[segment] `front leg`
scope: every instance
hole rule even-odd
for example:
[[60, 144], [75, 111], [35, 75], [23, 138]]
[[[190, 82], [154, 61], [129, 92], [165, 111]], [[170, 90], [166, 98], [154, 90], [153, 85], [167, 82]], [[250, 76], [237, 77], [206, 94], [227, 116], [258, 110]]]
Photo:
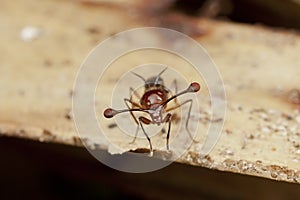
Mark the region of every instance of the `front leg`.
[[[140, 108], [141, 108], [138, 104], [129, 99], [125, 98], [124, 97], [124, 102], [128, 109], [134, 108], [132, 107], [134, 106]], [[137, 126], [134, 138], [130, 143], [130, 144], [134, 143], [137, 137], [137, 136], [139, 129], [139, 123], [132, 111], [130, 111], [130, 113], [134, 120], [137, 125]], [[129, 104], [129, 102], [131, 104], [131, 108]]]
[[168, 130], [167, 134], [166, 143], [167, 150], [169, 150], [169, 139], [171, 127], [171, 115], [172, 117], [171, 113], [168, 113], [166, 117], [165, 117], [163, 121], [166, 123], [168, 122]]
[[166, 112], [168, 112], [176, 109], [186, 104], [189, 104], [188, 114], [187, 115], [187, 119], [185, 125], [185, 127], [189, 136], [194, 143], [198, 143], [200, 142], [194, 139], [192, 134], [189, 129], [189, 123], [191, 112], [193, 101], [192, 99], [189, 99], [178, 105], [168, 109], [166, 109]]
[[147, 125], [149, 125], [151, 122], [151, 120], [145, 117], [141, 116], [139, 118], [139, 123], [143, 131], [143, 132], [145, 135], [149, 143], [150, 147], [150, 156], [154, 155], [153, 154], [153, 151], [151, 141], [143, 126], [143, 123]]

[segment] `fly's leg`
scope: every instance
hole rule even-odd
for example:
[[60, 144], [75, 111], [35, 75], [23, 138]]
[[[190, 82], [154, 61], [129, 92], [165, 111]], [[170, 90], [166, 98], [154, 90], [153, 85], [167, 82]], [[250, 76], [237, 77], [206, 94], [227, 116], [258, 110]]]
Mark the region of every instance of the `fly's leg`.
[[190, 100], [188, 100], [182, 103], [181, 105], [187, 104], [187, 103], [191, 104], [189, 106], [188, 114], [185, 127], [186, 127], [186, 129], [190, 137], [194, 143], [198, 143], [200, 141], [195, 140], [192, 135], [188, 127], [190, 116], [192, 107], [193, 101], [191, 98]]
[[154, 155], [153, 154], [153, 150], [152, 146], [151, 141], [143, 126], [143, 124], [149, 125], [151, 122], [151, 120], [142, 116], [140, 116], [139, 119], [139, 123], [143, 131], [143, 132], [147, 139], [149, 143], [150, 147], [150, 156]]
[[[178, 86], [177, 81], [178, 80], [174, 79], [171, 84], [170, 87], [170, 89], [174, 88], [174, 94], [177, 94], [178, 90]], [[177, 107], [179, 104], [177, 100], [177, 98], [175, 98], [174, 101]], [[164, 133], [165, 133], [165, 129], [163, 127], [161, 132]], [[169, 88], [168, 91], [170, 92]], [[171, 92], [172, 94], [172, 91]]]
[[[134, 120], [137, 125], [137, 126], [134, 138], [130, 143], [131, 144], [135, 142], [139, 129], [139, 123], [137, 119], [131, 110], [130, 113]], [[140, 106], [136, 103], [132, 101], [129, 99], [125, 98], [124, 101], [128, 109], [129, 109], [131, 108], [129, 104], [130, 102], [131, 106], [135, 106], [140, 108]]]
[[135, 91], [132, 87], [130, 87], [129, 96], [131, 97], [133, 93], [138, 99], [141, 99], [141, 96], [137, 93], [136, 89]]
[[[178, 86], [177, 81], [178, 80], [174, 79], [171, 84], [170, 87], [170, 88], [174, 87], [174, 91], [175, 89], [174, 94], [177, 94], [178, 90]], [[175, 98], [174, 101], [177, 105], [178, 103], [177, 98]]]
[[192, 104], [193, 104], [193, 100], [192, 99], [188, 99], [190, 100], [187, 100], [180, 104], [171, 108], [167, 109], [166, 112], [168, 112], [172, 110], [174, 110], [186, 104], [189, 104], [189, 108], [186, 122], [185, 126], [190, 138], [191, 138], [194, 143], [198, 143], [200, 141], [195, 140], [192, 135], [188, 127], [189, 123], [190, 116], [191, 112]]
[[163, 123], [168, 123], [168, 130], [167, 134], [166, 143], [167, 150], [169, 150], [169, 139], [171, 127], [171, 116], [172, 116], [169, 112], [166, 117], [165, 117], [163, 121], [165, 122]]

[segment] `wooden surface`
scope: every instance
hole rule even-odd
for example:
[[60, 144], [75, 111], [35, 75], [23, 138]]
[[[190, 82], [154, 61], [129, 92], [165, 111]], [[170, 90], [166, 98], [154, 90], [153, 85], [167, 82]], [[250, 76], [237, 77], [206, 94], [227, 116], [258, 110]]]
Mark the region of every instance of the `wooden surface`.
[[[225, 83], [227, 98], [227, 107], [226, 120], [222, 136], [213, 151], [208, 156], [201, 156], [193, 147], [177, 161], [179, 162], [221, 170], [263, 177], [291, 182], [300, 183], [300, 120], [298, 94], [295, 90], [299, 89], [300, 57], [300, 36], [287, 30], [273, 30], [269, 28], [192, 18], [167, 13], [162, 15], [153, 16], [144, 10], [145, 6], [139, 5], [138, 9], [134, 9], [135, 3], [129, 6], [125, 3], [118, 4], [110, 3], [83, 3], [79, 1], [50, 1], [20, 0], [16, 3], [4, 0], [0, 8], [0, 35], [1, 39], [0, 58], [0, 132], [4, 135], [28, 138], [43, 141], [56, 142], [75, 145], [81, 145], [70, 114], [72, 106], [72, 89], [75, 78], [80, 65], [91, 49], [97, 44], [111, 35], [130, 28], [148, 26], [163, 26], [176, 29], [190, 35], [204, 46], [218, 67]], [[33, 26], [39, 28], [40, 32], [37, 38], [31, 41], [23, 41], [20, 36], [21, 31], [27, 26]], [[135, 60], [128, 60], [127, 64], [131, 62], [138, 62]], [[103, 95], [104, 100], [111, 97]], [[170, 61], [170, 65], [175, 64]]]
[[178, 200], [185, 199], [197, 200], [202, 199], [206, 200], [215, 199], [229, 200], [233, 199], [242, 200], [249, 200], [256, 199], [259, 194], [259, 199], [264, 200], [274, 199], [279, 200], [296, 200], [300, 198], [299, 185], [285, 182], [279, 182], [268, 179], [229, 173], [216, 170], [211, 170], [206, 168], [175, 163], [163, 169], [150, 173], [133, 174], [120, 172], [103, 165], [93, 158], [85, 149], [67, 145], [42, 143], [35, 141], [3, 137], [0, 141], [0, 158], [6, 162], [1, 163], [0, 178], [5, 181], [0, 182], [2, 194], [0, 199], [21, 199], [25, 197], [29, 199], [95, 199], [170, 199]]

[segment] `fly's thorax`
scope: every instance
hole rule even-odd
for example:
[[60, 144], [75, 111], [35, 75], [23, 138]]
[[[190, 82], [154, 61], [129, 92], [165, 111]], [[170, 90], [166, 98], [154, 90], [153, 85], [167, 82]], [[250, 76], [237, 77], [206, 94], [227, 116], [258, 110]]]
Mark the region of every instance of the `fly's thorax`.
[[153, 88], [155, 89], [146, 90], [146, 92], [145, 92], [140, 100], [140, 103], [143, 108], [148, 109], [153, 109], [153, 106], [156, 107], [155, 105], [160, 105], [167, 100], [168, 96], [168, 92], [165, 90], [161, 88]]

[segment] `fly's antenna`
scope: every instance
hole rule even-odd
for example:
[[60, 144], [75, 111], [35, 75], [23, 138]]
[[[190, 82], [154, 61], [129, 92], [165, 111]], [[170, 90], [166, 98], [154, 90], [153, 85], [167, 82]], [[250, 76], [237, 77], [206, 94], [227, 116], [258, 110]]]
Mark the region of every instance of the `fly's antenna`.
[[164, 72], [166, 71], [168, 67], [165, 67], [157, 76], [155, 80], [155, 83], [153, 84], [157, 85], [158, 83], [158, 81], [160, 77], [163, 73]]
[[143, 80], [146, 85], [146, 79], [140, 75], [134, 72], [130, 72], [133, 74]]

